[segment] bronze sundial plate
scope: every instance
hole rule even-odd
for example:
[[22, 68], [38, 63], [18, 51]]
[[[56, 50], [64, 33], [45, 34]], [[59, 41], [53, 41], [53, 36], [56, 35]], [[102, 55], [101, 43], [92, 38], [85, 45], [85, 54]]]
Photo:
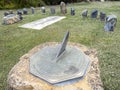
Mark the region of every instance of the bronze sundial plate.
[[88, 57], [82, 52], [81, 51], [80, 49], [74, 46], [67, 45], [65, 53], [60, 57], [58, 62], [56, 62], [55, 57], [57, 54], [58, 49], [59, 45], [57, 46], [45, 46], [45, 47], [41, 49], [36, 53], [32, 56], [30, 58], [30, 73], [31, 73], [36, 76], [52, 84], [53, 84], [69, 80], [77, 78], [83, 77], [85, 73], [90, 61]]

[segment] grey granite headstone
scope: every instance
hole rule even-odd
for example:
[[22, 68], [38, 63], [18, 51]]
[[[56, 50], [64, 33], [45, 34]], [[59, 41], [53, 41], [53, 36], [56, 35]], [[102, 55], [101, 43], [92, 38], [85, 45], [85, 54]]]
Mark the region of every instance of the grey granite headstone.
[[104, 31], [114, 31], [114, 27], [116, 26], [117, 20], [117, 16], [115, 15], [110, 15], [106, 17], [104, 29], [106, 30]]
[[87, 9], [86, 9], [82, 11], [82, 17], [87, 17], [88, 11]]
[[98, 9], [97, 11], [96, 9], [92, 11], [91, 14], [91, 18], [97, 18], [98, 13]]
[[71, 14], [72, 16], [75, 15], [75, 9], [73, 8], [71, 8]]
[[[53, 46], [54, 45], [49, 46], [45, 46], [45, 47], [41, 49], [30, 57], [30, 73], [45, 81], [46, 81], [52, 84], [58, 84], [64, 82], [68, 82], [70, 83], [76, 80], [78, 81], [78, 77], [79, 79], [79, 80], [84, 76], [88, 67], [90, 61], [88, 57], [78, 48], [74, 46], [65, 46], [67, 45], [68, 35], [69, 37], [69, 32], [67, 32], [65, 36], [62, 44], [61, 45], [57, 45]], [[59, 61], [56, 62], [55, 59], [58, 54], [58, 52], [64, 52], [64, 54], [60, 54]], [[62, 49], [60, 51], [59, 49], [62, 45]], [[65, 53], [64, 51], [65, 49]]]
[[32, 14], [36, 13], [35, 12], [35, 8], [33, 7], [31, 7]]
[[41, 7], [41, 11], [43, 15], [44, 14], [46, 13], [45, 7]]
[[50, 9], [51, 14], [55, 14], [55, 9], [56, 8], [52, 7]]
[[25, 8], [23, 8], [23, 14], [27, 15], [28, 14], [28, 10]]
[[14, 14], [13, 11], [14, 10], [9, 10], [9, 14]]

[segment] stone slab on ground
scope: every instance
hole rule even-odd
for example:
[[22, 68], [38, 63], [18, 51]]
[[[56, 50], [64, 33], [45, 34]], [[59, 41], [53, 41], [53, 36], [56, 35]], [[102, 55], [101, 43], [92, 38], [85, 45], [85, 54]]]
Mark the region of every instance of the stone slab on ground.
[[54, 42], [47, 42], [49, 43], [42, 44], [38, 46], [37, 46], [31, 50], [26, 54], [21, 57], [19, 62], [13, 67], [9, 73], [7, 83], [7, 90], [103, 90], [102, 84], [100, 76], [99, 64], [96, 51], [94, 50], [89, 49], [86, 47], [82, 45], [74, 43], [70, 43], [69, 41], [68, 45], [71, 45], [76, 47], [80, 49], [87, 55], [90, 57], [91, 62], [90, 67], [89, 67], [85, 76], [83, 79], [77, 82], [71, 84], [67, 84], [59, 86], [55, 85], [52, 85], [46, 82], [45, 81], [38, 78], [29, 73], [29, 57], [30, 57], [35, 53], [42, 48], [46, 46], [51, 46], [58, 45], [58, 43]]
[[25, 24], [21, 26], [20, 27], [33, 29], [40, 30], [47, 26], [59, 21], [67, 17], [63, 16], [51, 16], [46, 18], [45, 18], [35, 21]]

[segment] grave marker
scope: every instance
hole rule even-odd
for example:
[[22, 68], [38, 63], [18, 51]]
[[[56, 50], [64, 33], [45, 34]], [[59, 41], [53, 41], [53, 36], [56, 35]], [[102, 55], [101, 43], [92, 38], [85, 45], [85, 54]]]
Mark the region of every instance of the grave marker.
[[73, 8], [71, 8], [71, 14], [72, 16], [75, 15], [75, 9]]
[[60, 10], [62, 14], [66, 14], [67, 12], [66, 4], [63, 2], [61, 2], [60, 5]]
[[98, 12], [98, 10], [94, 9], [91, 13], [91, 18], [97, 18]]
[[86, 9], [82, 11], [82, 17], [87, 17], [88, 11], [87, 9]]
[[105, 21], [106, 15], [104, 12], [100, 12], [100, 19], [101, 21]]
[[55, 14], [55, 9], [56, 8], [52, 7], [50, 9], [51, 14]]
[[28, 13], [27, 9], [25, 8], [23, 8], [23, 14], [27, 15]]
[[106, 17], [104, 29], [106, 30], [104, 31], [114, 31], [114, 27], [116, 26], [117, 20], [117, 16], [115, 15], [110, 15]]

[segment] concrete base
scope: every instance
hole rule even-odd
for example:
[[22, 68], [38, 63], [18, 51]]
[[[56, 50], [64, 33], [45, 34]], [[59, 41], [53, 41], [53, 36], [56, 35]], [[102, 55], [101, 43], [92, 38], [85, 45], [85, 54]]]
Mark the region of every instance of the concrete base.
[[38, 46], [37, 46], [30, 51], [26, 54], [21, 57], [19, 62], [15, 65], [9, 73], [7, 83], [7, 90], [103, 90], [101, 81], [100, 76], [100, 72], [98, 66], [98, 60], [96, 56], [96, 52], [95, 50], [91, 50], [82, 45], [73, 43], [68, 43], [68, 45], [76, 46], [77, 47], [87, 54], [90, 57], [91, 61], [91, 65], [88, 70], [84, 78], [81, 80], [77, 82], [71, 84], [67, 84], [59, 86], [55, 85], [52, 85], [48, 83], [43, 80], [42, 80], [37, 77], [36, 77], [29, 73], [29, 58], [35, 53], [42, 48], [46, 46], [53, 46], [59, 43], [54, 42], [50, 42], [48, 43], [42, 44]]
[[21, 26], [20, 27], [32, 29], [40, 30], [47, 26], [59, 21], [67, 17], [61, 16], [51, 16], [49, 17], [48, 17], [35, 21], [25, 24]]

